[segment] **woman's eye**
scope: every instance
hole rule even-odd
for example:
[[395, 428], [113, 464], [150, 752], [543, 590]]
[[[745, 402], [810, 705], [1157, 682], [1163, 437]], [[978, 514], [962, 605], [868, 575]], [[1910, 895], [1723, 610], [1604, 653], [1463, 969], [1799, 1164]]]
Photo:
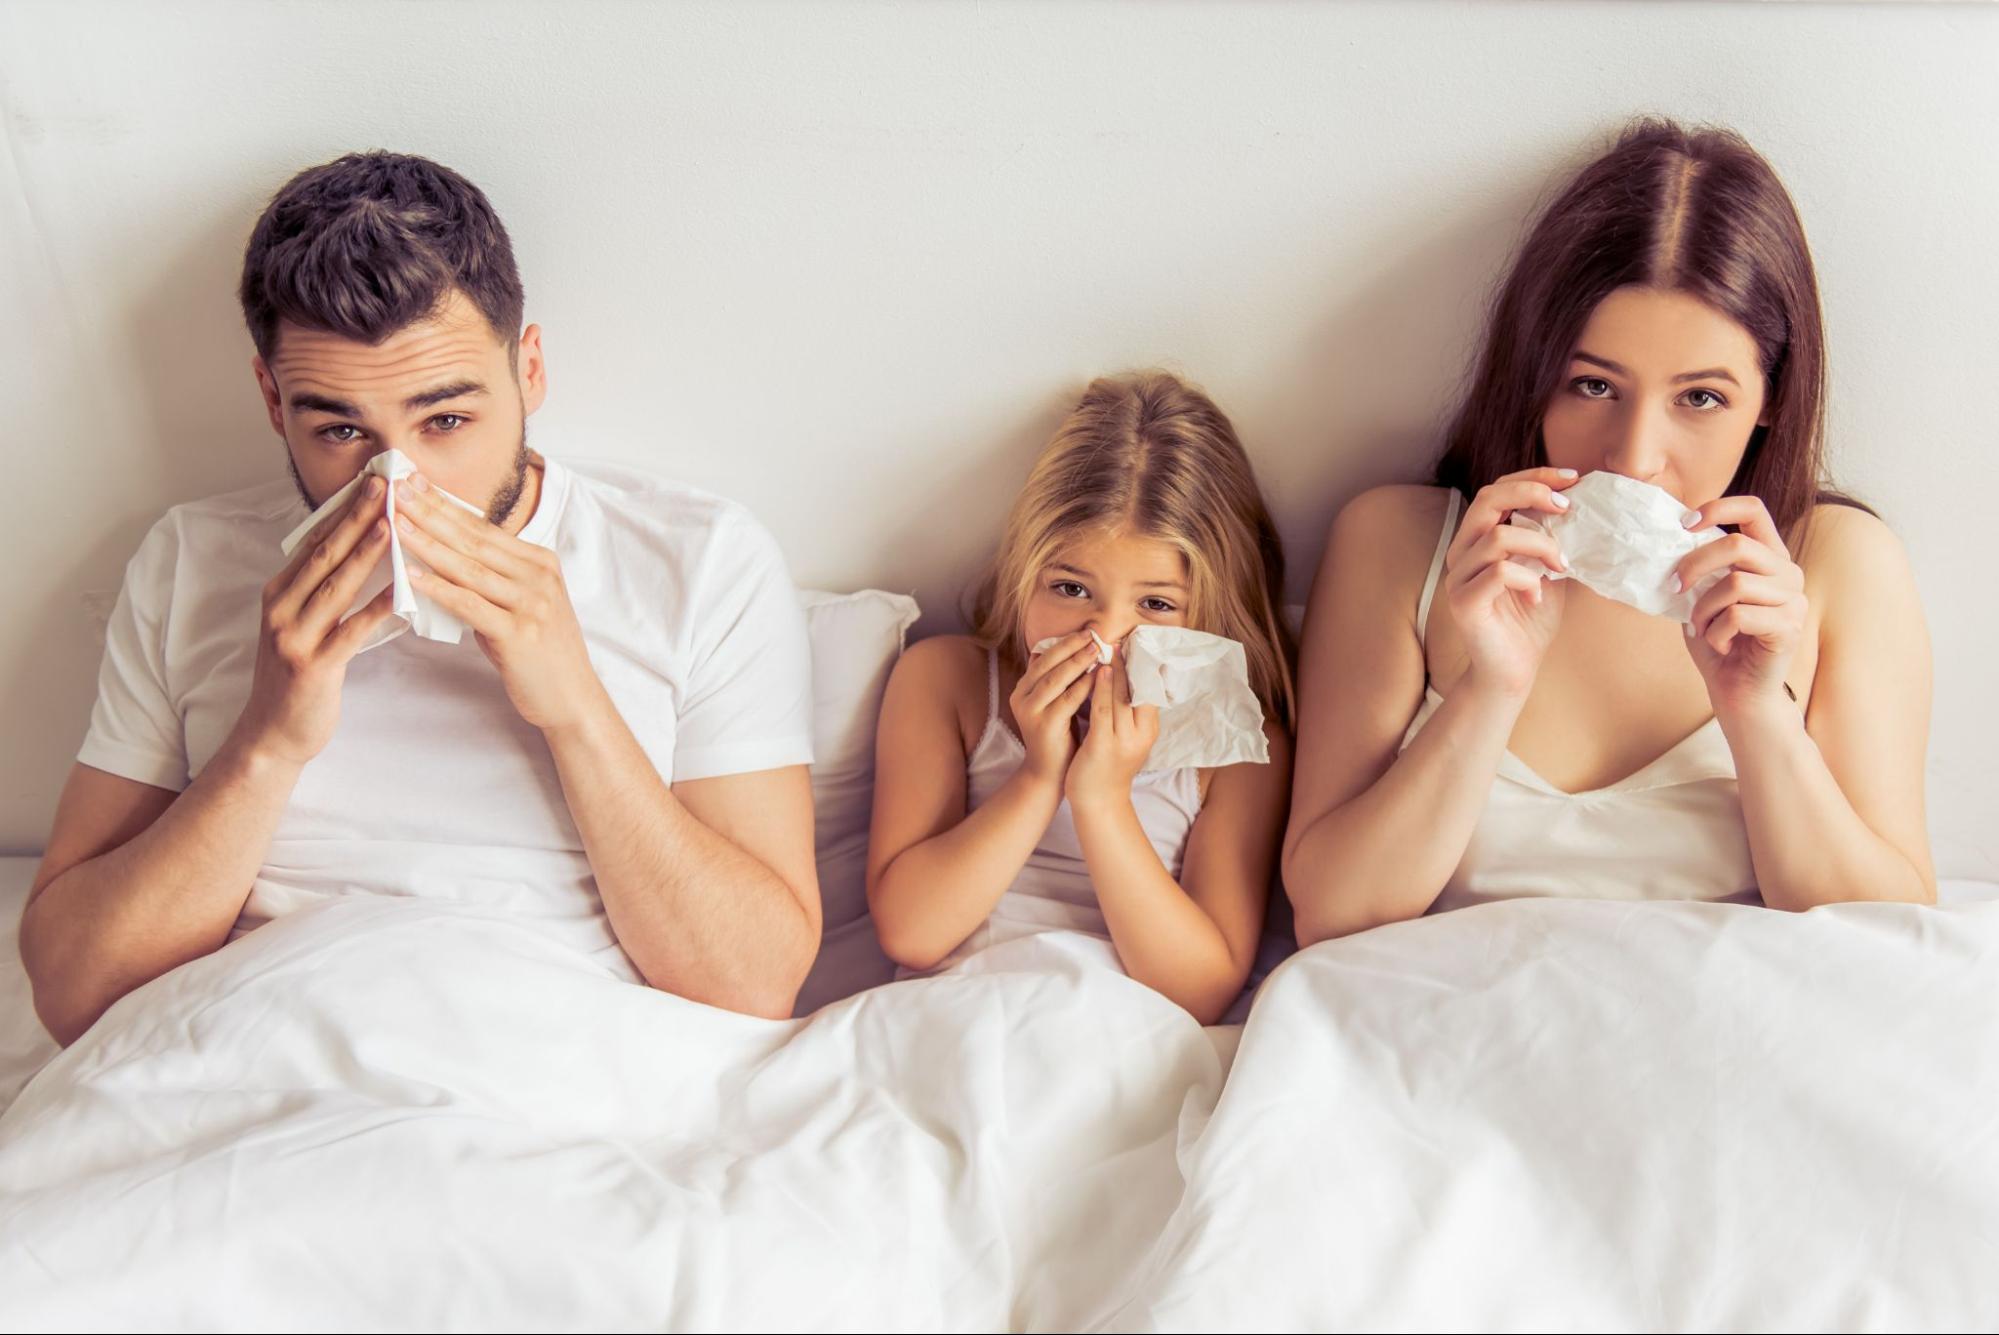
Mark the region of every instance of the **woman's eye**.
[[1169, 614], [1177, 610], [1172, 604], [1163, 599], [1154, 597], [1143, 600], [1141, 606], [1144, 610], [1156, 614]]
[[1062, 597], [1073, 599], [1087, 597], [1089, 593], [1085, 587], [1073, 581], [1056, 581], [1051, 587]]
[[1726, 400], [1712, 391], [1704, 389], [1695, 389], [1690, 391], [1683, 397], [1690, 407], [1703, 411], [1709, 411], [1727, 406]]
[[448, 413], [439, 415], [431, 420], [431, 424], [435, 429], [447, 433], [458, 429], [467, 419], [460, 415]]
[[1609, 397], [1613, 387], [1604, 379], [1593, 377], [1581, 377], [1572, 382], [1573, 388], [1586, 398], [1599, 399]]

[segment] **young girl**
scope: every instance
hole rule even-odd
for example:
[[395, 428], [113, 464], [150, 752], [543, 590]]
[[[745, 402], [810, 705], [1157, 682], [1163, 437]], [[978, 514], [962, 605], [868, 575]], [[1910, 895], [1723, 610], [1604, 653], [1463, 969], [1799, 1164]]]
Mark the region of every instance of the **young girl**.
[[[1285, 849], [1285, 878], [1302, 944], [1439, 909], [1523, 896], [1747, 900], [1793, 909], [1849, 900], [1934, 900], [1922, 791], [1929, 704], [1929, 644], [1909, 565], [1889, 528], [1824, 486], [1824, 339], [1810, 253], [1793, 203], [1768, 163], [1735, 134], [1646, 122], [1579, 174], [1538, 220], [1498, 297], [1466, 399], [1450, 431], [1435, 487], [1384, 487], [1357, 497], [1336, 520], [1306, 619], [1297, 790]], [[1549, 583], [1521, 556], [1559, 570], [1563, 556], [1547, 534], [1507, 522], [1513, 512], [1557, 514], [1580, 477], [1600, 469], [1644, 481], [1675, 497], [1690, 530], [1734, 529], [1681, 561], [1678, 589], [1707, 588], [1685, 629], [1565, 582]]]
[[[1167, 373], [1094, 381], [1039, 458], [1009, 518], [997, 557], [974, 602], [972, 636], [941, 636], [915, 644], [894, 668], [881, 713], [867, 888], [872, 917], [886, 954], [912, 971], [954, 965], [997, 941], [1048, 930], [1077, 930], [1108, 937], [1127, 974], [1169, 996], [1204, 1024], [1216, 1022], [1242, 990], [1255, 955], [1286, 807], [1290, 769], [1291, 645], [1281, 614], [1282, 552], [1246, 456], [1228, 420], [1206, 396]], [[1212, 770], [1140, 771], [1159, 728], [1156, 708], [1130, 705], [1120, 649], [1127, 634], [1144, 625], [1191, 627], [1241, 641], [1264, 714], [1270, 761]]]

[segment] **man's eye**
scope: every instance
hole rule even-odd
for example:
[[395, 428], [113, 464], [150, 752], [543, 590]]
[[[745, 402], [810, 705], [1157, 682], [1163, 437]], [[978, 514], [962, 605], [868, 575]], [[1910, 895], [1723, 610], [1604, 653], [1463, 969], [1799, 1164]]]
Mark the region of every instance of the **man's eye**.
[[459, 414], [445, 413], [431, 419], [431, 425], [436, 429], [446, 433], [457, 430], [467, 419]]
[[1051, 587], [1061, 596], [1067, 598], [1082, 598], [1088, 596], [1088, 590], [1080, 584], [1073, 581], [1057, 581]]
[[319, 436], [332, 443], [341, 444], [352, 443], [362, 437], [359, 429], [349, 424], [335, 424], [321, 429]]

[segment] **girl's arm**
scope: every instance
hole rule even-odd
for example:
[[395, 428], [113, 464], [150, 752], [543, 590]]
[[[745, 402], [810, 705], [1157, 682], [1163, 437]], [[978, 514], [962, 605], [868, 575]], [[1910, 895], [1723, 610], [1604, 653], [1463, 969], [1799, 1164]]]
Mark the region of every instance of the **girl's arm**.
[[[1927, 836], [1922, 784], [1931, 698], [1929, 638], [1903, 549], [1886, 526], [1862, 511], [1824, 506], [1808, 522], [1809, 573], [1793, 561], [1759, 499], [1729, 496], [1702, 508], [1703, 525], [1738, 524], [1741, 531], [1692, 553], [1682, 570], [1688, 585], [1723, 566], [1731, 571], [1696, 606], [1690, 649], [1701, 669], [1736, 763], [1740, 797], [1760, 893], [1771, 907], [1797, 909], [1852, 900], [1935, 902], [1935, 878]], [[1784, 674], [1817, 602], [1819, 655], [1805, 712], [1784, 691]]]
[[878, 937], [887, 956], [912, 970], [933, 968], [985, 922], [1045, 832], [1059, 803], [1070, 749], [1069, 720], [1085, 696], [1095, 650], [1060, 646], [1038, 657], [1013, 694], [1014, 709], [1026, 735], [1029, 756], [989, 802], [967, 815], [967, 756], [957, 705], [975, 656], [968, 642], [954, 637], [922, 641], [903, 654], [889, 680], [878, 727], [875, 786], [867, 872], [867, 898]]
[[1128, 974], [1183, 1006], [1203, 1025], [1216, 1023], [1240, 994], [1254, 961], [1286, 808], [1291, 760], [1289, 738], [1276, 725], [1265, 725], [1271, 751], [1269, 764], [1240, 764], [1217, 770], [1188, 840], [1180, 883], [1176, 883], [1143, 831], [1131, 800], [1131, 783], [1157, 735], [1157, 708], [1131, 708], [1122, 672], [1102, 668], [1092, 708], [1090, 733], [1070, 770], [1069, 796], [1087, 866], [1115, 946]]

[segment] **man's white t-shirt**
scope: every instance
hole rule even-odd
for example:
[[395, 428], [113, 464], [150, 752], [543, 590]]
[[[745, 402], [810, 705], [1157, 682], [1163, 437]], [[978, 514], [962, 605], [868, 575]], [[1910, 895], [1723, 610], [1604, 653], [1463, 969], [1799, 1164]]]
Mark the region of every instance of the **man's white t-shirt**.
[[[404, 634], [351, 660], [332, 742], [304, 768], [238, 922], [238, 932], [332, 896], [368, 894], [451, 900], [533, 917], [611, 967], [636, 978], [614, 940], [545, 740], [515, 710], [470, 630], [456, 647]], [[555, 551], [596, 672], [657, 771], [670, 783], [810, 763], [811, 666], [804, 617], [776, 541], [743, 507], [700, 491], [608, 465], [567, 466], [547, 460], [536, 509], [519, 536]], [[91, 725], [77, 759], [91, 767], [165, 789], [182, 791], [212, 758], [236, 723], [251, 690], [264, 584], [284, 563], [278, 545], [307, 509], [289, 481], [177, 506], [156, 524], [130, 563], [110, 624]]]

